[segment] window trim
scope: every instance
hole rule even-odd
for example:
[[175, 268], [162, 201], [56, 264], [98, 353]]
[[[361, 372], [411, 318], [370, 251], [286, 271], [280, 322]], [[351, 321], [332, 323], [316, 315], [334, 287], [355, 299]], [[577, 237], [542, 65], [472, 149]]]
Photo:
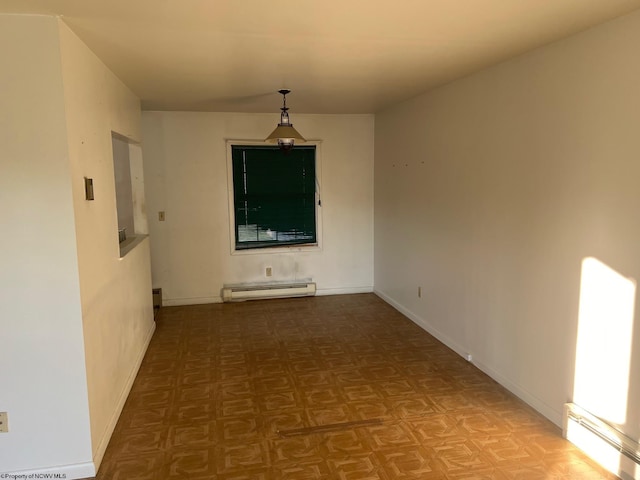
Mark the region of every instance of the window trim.
[[321, 140], [309, 140], [303, 145], [308, 145], [315, 146], [316, 158], [315, 157], [316, 180], [316, 200], [315, 204], [316, 212], [316, 243], [271, 247], [236, 249], [235, 226], [235, 207], [234, 202], [233, 177], [232, 146], [273, 146], [262, 141], [244, 140], [226, 139], [227, 175], [228, 208], [229, 216], [229, 233], [230, 255], [239, 255], [276, 254], [299, 252], [308, 252], [321, 251], [323, 234], [322, 223], [322, 206], [318, 205], [318, 201], [322, 196], [322, 159]]
[[[140, 143], [124, 135], [112, 130], [111, 133], [111, 155], [113, 164], [114, 176], [114, 191], [116, 206], [116, 218], [119, 215], [118, 200], [119, 194], [116, 176], [116, 162], [121, 161], [121, 158], [117, 156], [114, 147], [114, 140], [127, 145], [127, 167], [129, 175], [128, 182], [131, 188], [131, 212], [133, 224], [133, 230], [127, 233], [126, 238], [120, 242], [119, 233], [119, 221], [116, 219], [116, 227], [113, 238], [118, 240], [119, 254], [119, 258], [122, 259], [131, 251], [137, 247], [148, 235], [149, 231], [146, 213], [139, 207], [144, 204], [144, 185], [142, 149]], [[126, 210], [129, 210], [127, 201], [127, 206]]]

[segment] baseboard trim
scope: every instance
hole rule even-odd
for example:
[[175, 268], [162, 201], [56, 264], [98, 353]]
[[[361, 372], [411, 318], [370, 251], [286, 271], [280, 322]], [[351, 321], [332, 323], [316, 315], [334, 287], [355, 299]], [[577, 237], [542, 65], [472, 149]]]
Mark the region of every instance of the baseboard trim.
[[373, 293], [373, 286], [366, 286], [364, 287], [357, 287], [335, 288], [321, 288], [316, 291], [316, 296], [341, 295], [350, 294]]
[[91, 478], [95, 476], [97, 471], [93, 462], [87, 462], [83, 463], [73, 464], [40, 469], [27, 470], [4, 472], [0, 472], [0, 478], [16, 478], [18, 479], [23, 478], [27, 479], [31, 478], [35, 479], [44, 478], [63, 478], [69, 480], [74, 480], [78, 479]]
[[210, 297], [199, 297], [187, 298], [163, 299], [163, 306], [182, 306], [195, 305], [217, 303], [222, 303], [222, 296], [212, 296]]
[[[471, 363], [472, 364], [537, 411], [556, 425], [562, 427], [562, 412], [557, 411], [535, 396], [520, 386], [516, 384], [475, 358]], [[390, 297], [390, 296], [379, 290], [374, 289], [374, 293], [384, 301], [393, 307], [448, 347], [464, 358], [466, 359], [470, 352], [468, 348], [465, 348], [452, 340], [447, 336], [436, 329], [428, 322]]]
[[557, 426], [562, 428], [562, 413], [555, 410], [538, 398], [520, 386], [512, 382], [505, 377], [489, 367], [480, 362], [474, 360], [473, 364], [479, 369], [522, 400]]
[[390, 297], [390, 296], [379, 290], [374, 290], [374, 293], [383, 300], [404, 315], [441, 342], [464, 358], [467, 356], [467, 350], [439, 331], [428, 322]]
[[[184, 306], [217, 303], [222, 303], [222, 297], [218, 296], [212, 296], [208, 297], [176, 298], [173, 299], [163, 298], [163, 306]], [[369, 293], [373, 292], [373, 286], [365, 286], [363, 287], [329, 288], [320, 288], [316, 290], [316, 296], [352, 294]]]
[[[93, 456], [93, 463], [95, 466], [95, 473], [99, 468], [112, 435], [123, 409], [145, 355], [156, 328], [155, 320], [147, 334], [144, 345], [139, 354], [134, 367], [131, 371], [130, 374], [118, 400], [116, 408], [105, 430], [101, 440]], [[76, 478], [83, 478], [81, 477], [73, 477]]]

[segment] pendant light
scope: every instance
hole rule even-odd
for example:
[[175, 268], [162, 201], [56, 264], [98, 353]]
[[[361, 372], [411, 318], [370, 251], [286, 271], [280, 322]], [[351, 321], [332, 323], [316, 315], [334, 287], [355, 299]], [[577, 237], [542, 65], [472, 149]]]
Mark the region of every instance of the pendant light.
[[277, 91], [283, 95], [283, 107], [281, 107], [281, 115], [280, 122], [273, 132], [267, 138], [264, 142], [273, 144], [277, 143], [279, 145], [280, 149], [286, 152], [292, 149], [295, 143], [303, 143], [307, 141], [294, 128], [289, 119], [288, 108], [286, 105], [286, 95], [290, 93], [290, 90], [284, 89]]

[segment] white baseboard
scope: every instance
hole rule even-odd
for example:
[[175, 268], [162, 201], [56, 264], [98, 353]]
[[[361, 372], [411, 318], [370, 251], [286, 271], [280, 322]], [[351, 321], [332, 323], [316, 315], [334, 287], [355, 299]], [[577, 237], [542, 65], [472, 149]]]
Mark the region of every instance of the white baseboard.
[[562, 413], [555, 410], [538, 398], [520, 386], [512, 382], [502, 375], [480, 362], [474, 360], [473, 364], [479, 369], [533, 408], [556, 425], [562, 428]]
[[[167, 298], [163, 298], [163, 306], [182, 306], [206, 304], [217, 303], [222, 303], [222, 297], [218, 296], [213, 296], [209, 297], [177, 298], [171, 299]], [[316, 289], [316, 296], [336, 295], [349, 294], [369, 293], [373, 292], [373, 286], [367, 286], [363, 287], [330, 288]]]
[[163, 306], [182, 306], [195, 305], [217, 303], [222, 303], [222, 296], [212, 296], [210, 297], [203, 297], [181, 298], [177, 298], [173, 299], [163, 298]]
[[455, 342], [447, 336], [436, 329], [430, 323], [402, 305], [383, 292], [378, 290], [374, 290], [375, 294], [411, 320], [441, 342], [464, 358], [466, 358], [468, 351], [460, 345]]
[[[520, 386], [516, 384], [486, 365], [474, 357], [472, 364], [522, 400], [559, 427], [562, 427], [562, 412], [554, 409], [538, 398]], [[470, 352], [468, 348], [465, 348], [452, 340], [447, 336], [436, 329], [427, 321], [403, 306], [382, 291], [374, 290], [375, 294], [411, 320], [445, 345], [466, 359]]]
[[[98, 446], [93, 456], [93, 463], [97, 472], [101, 463], [110, 440], [114, 430], [122, 412], [122, 410], [130, 392], [138, 372], [156, 328], [156, 324], [154, 320], [145, 340], [144, 345], [139, 354], [133, 369], [131, 371], [124, 387], [117, 402], [116, 408], [106, 428]], [[73, 477], [76, 478], [83, 478], [81, 477]]]
[[93, 462], [85, 462], [76, 464], [57, 466], [44, 469], [39, 469], [4, 472], [0, 472], [0, 478], [14, 479], [12, 478], [21, 479], [58, 478], [70, 480], [89, 478], [94, 477], [96, 473], [96, 469]]
[[367, 286], [363, 287], [357, 287], [335, 288], [321, 288], [317, 289], [316, 294], [318, 296], [336, 295], [353, 294], [369, 293], [373, 292], [373, 286]]

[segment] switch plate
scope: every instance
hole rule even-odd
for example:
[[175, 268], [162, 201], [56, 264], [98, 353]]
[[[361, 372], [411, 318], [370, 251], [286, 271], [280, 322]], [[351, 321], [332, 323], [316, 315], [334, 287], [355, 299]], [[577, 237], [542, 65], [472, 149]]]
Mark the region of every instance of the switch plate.
[[422, 294], [422, 291], [421, 286], [418, 286], [418, 298], [421, 298]]
[[94, 193], [93, 180], [94, 179], [85, 177], [84, 179], [85, 187], [85, 196], [86, 200], [94, 200]]
[[163, 211], [159, 211], [158, 213], [158, 217], [159, 221], [165, 221], [165, 212]]
[[8, 431], [8, 413], [6, 412], [0, 412], [0, 433], [7, 433]]
[[265, 276], [270, 277], [272, 276], [272, 267], [266, 267], [265, 272]]

